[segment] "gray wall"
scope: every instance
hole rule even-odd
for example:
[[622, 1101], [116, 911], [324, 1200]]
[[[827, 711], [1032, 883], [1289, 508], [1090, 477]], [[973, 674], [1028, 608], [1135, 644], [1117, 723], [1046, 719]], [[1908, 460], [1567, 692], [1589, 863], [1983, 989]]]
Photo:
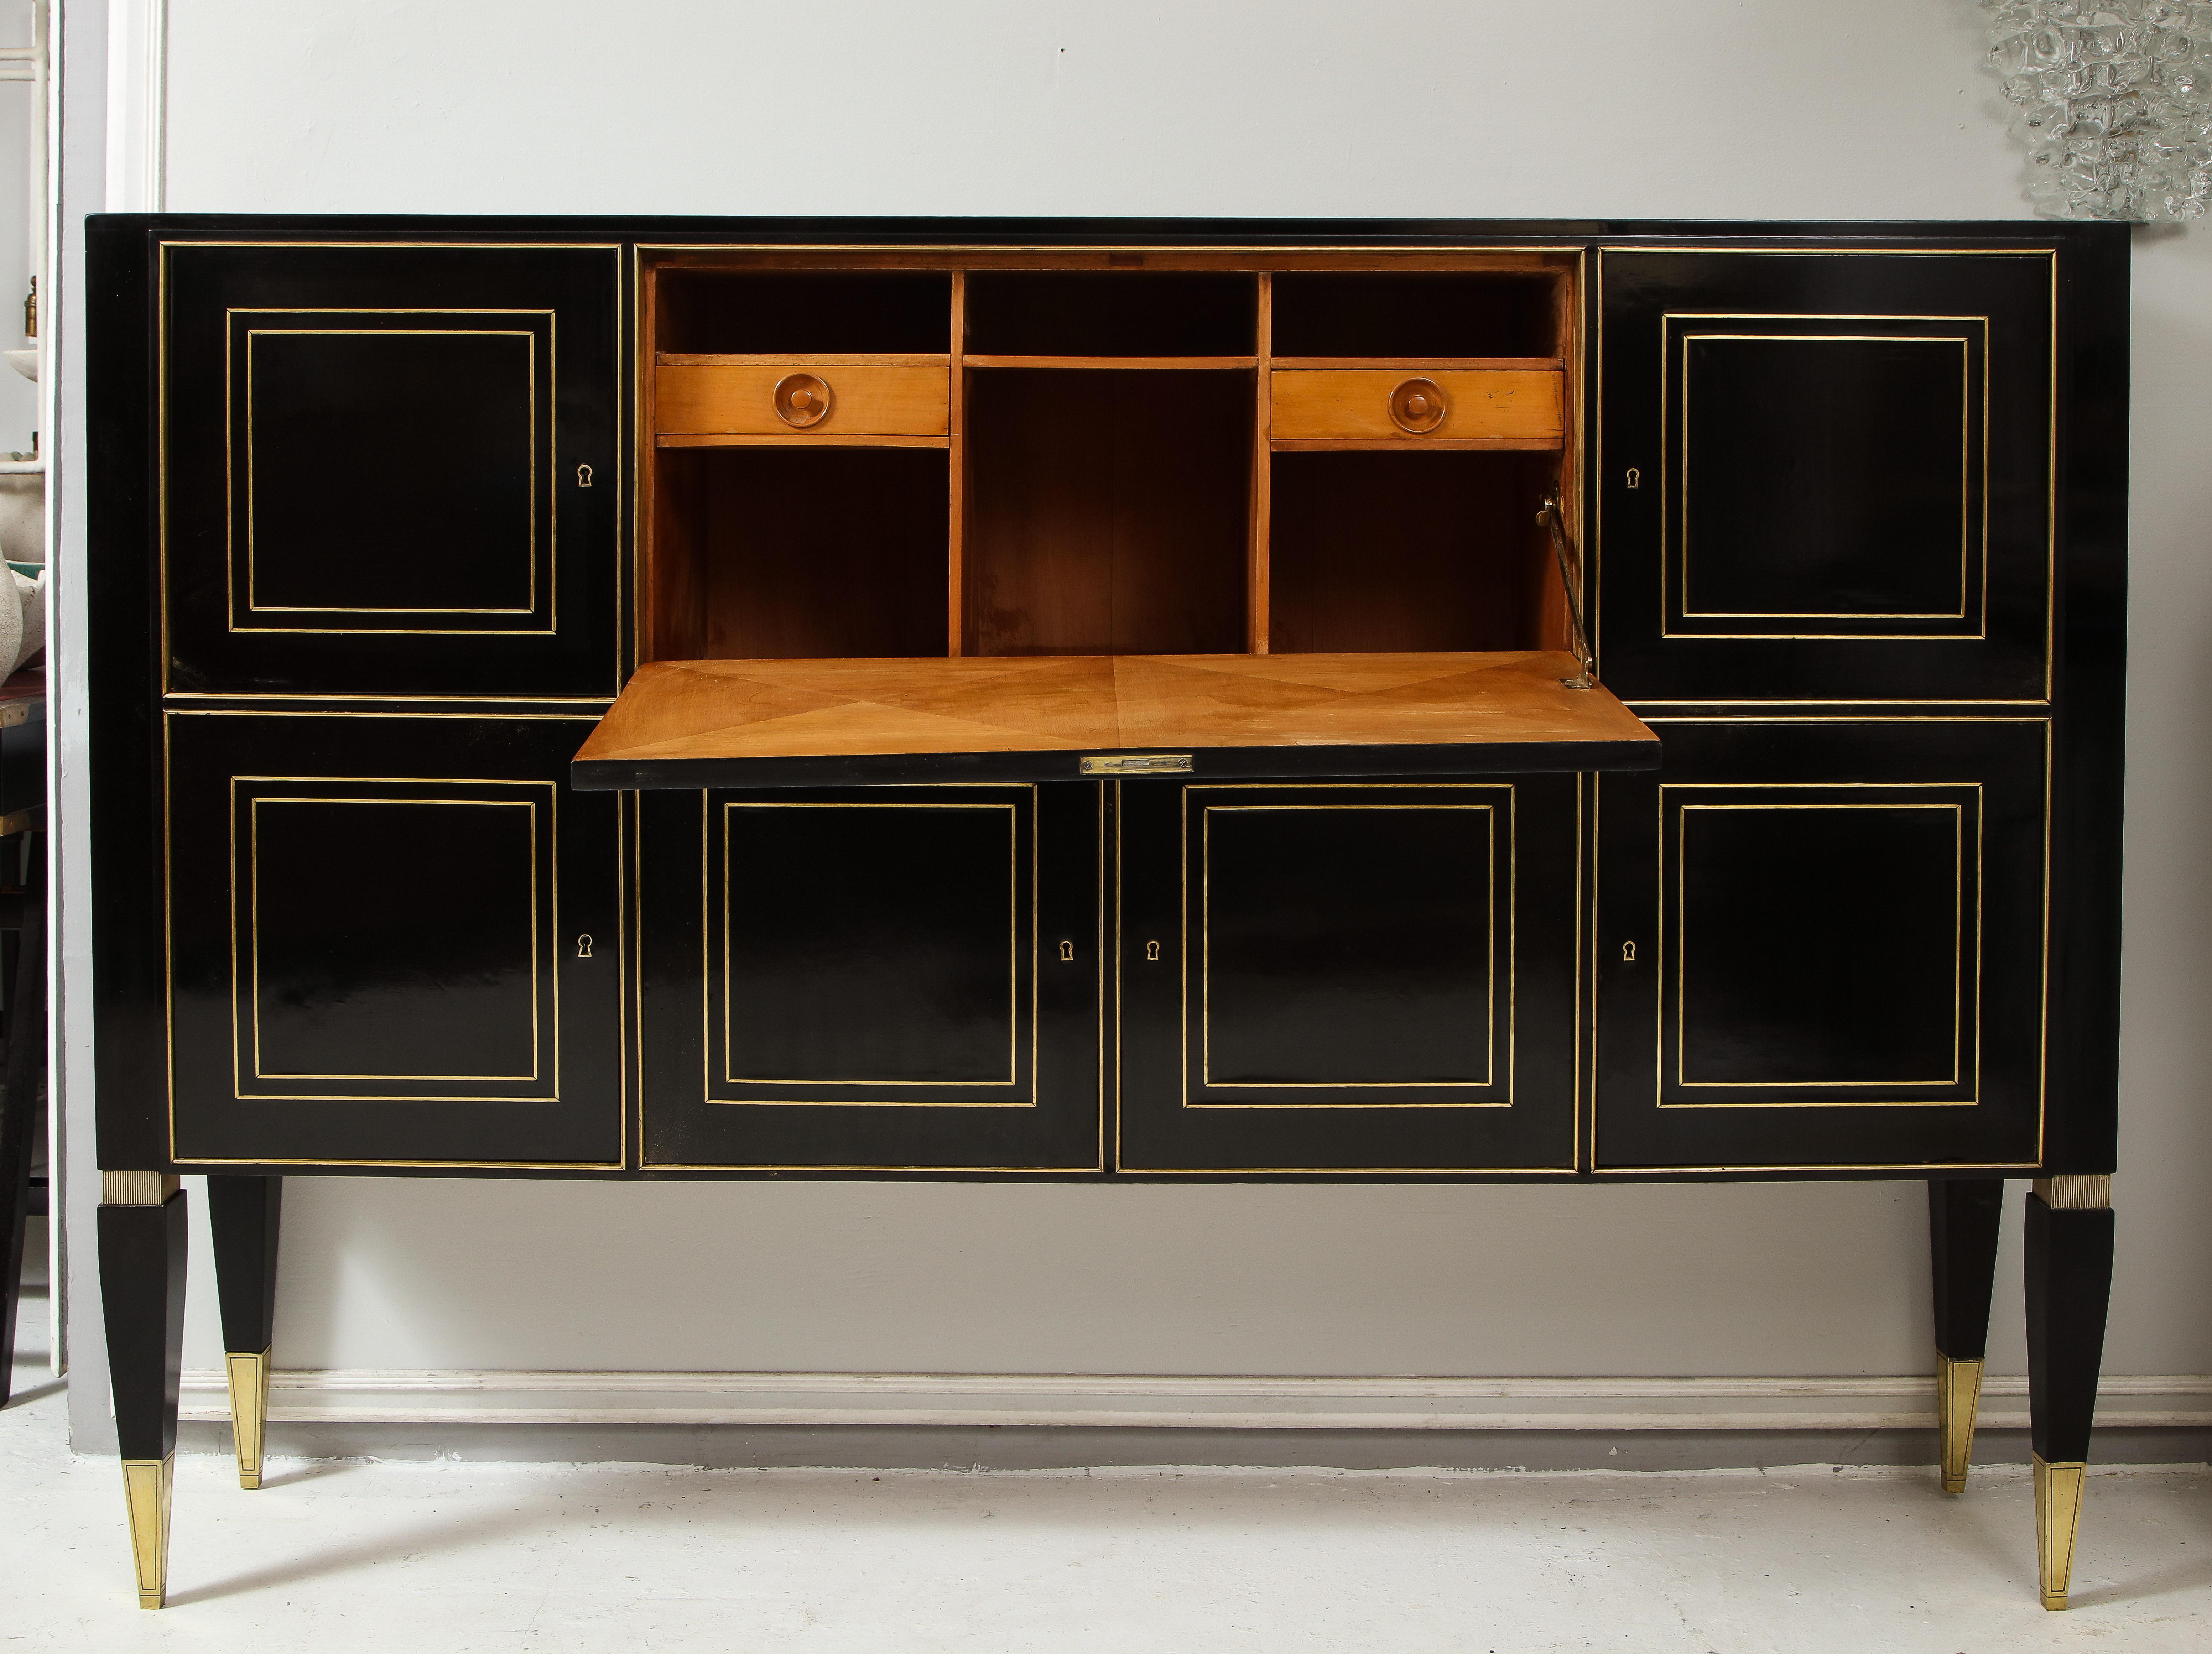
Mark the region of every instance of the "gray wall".
[[[2026, 209], [1972, 0], [1584, 0], [1571, 6], [1513, 0], [1190, 0], [1164, 7], [1026, 0], [792, 3], [200, 0], [170, 18], [167, 204], [177, 210], [546, 212], [2020, 217]], [[1923, 1201], [1917, 1184], [1642, 1189], [675, 1187], [296, 1179], [289, 1195], [277, 1362], [287, 1366], [1276, 1373], [1854, 1375], [1914, 1372], [1930, 1364]], [[2212, 1374], [2212, 1204], [2188, 1192], [2212, 1149], [2194, 1078], [2212, 1065], [2212, 880], [2200, 856], [2212, 777], [2212, 242], [2203, 232], [2137, 235], [2134, 633], [2121, 1251], [2107, 1372]], [[1991, 1370], [2022, 1369], [2015, 1222], [2008, 1222]], [[218, 1348], [204, 1255], [197, 1261], [188, 1365], [214, 1366]], [[98, 1439], [105, 1403], [75, 1397], [80, 1439]], [[88, 1076], [78, 1071], [69, 1107], [88, 1120]]]

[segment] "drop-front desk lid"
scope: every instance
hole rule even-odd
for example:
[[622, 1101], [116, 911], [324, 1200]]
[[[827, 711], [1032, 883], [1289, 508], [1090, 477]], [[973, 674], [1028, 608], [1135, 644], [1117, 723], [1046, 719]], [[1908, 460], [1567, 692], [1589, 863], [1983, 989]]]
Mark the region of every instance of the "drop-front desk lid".
[[671, 661], [641, 666], [574, 760], [572, 779], [579, 789], [688, 789], [936, 781], [1024, 782], [1092, 776], [1311, 777], [1650, 769], [1660, 763], [1659, 739], [1603, 687], [1566, 688], [1577, 663], [1565, 652], [1069, 656]]

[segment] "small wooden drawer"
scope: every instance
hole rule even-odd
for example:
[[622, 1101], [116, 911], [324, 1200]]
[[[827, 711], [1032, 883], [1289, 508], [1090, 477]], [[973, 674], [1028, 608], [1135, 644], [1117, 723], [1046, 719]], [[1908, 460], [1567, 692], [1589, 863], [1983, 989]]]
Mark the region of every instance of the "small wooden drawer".
[[657, 435], [866, 435], [944, 436], [949, 430], [949, 367], [945, 364], [845, 364], [817, 360], [663, 364], [655, 369], [654, 427]]
[[1559, 447], [1562, 441], [1563, 375], [1557, 370], [1346, 370], [1279, 371], [1272, 375], [1273, 413], [1271, 436], [1276, 440], [1366, 445], [1396, 442], [1540, 449]]

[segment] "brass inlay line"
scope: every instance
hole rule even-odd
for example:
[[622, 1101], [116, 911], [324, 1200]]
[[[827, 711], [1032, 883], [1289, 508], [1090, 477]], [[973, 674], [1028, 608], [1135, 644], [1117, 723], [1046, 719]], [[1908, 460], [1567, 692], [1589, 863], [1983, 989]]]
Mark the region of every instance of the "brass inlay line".
[[[1677, 971], [1676, 1013], [1676, 1085], [1685, 1088], [1780, 1088], [1869, 1085], [1930, 1086], [1958, 1084], [1963, 1036], [1964, 863], [1964, 809], [1958, 803], [1891, 802], [1859, 803], [1681, 804], [1677, 809], [1677, 919], [1674, 960]], [[1772, 811], [1898, 810], [1901, 809], [1949, 810], [1954, 817], [1955, 869], [1952, 1067], [1948, 1075], [1924, 1080], [1747, 1081], [1691, 1081], [1686, 1067], [1686, 936], [1687, 926], [1686, 888], [1682, 882], [1687, 868], [1689, 819], [1693, 813]], [[1977, 867], [1978, 875], [1980, 821], [1977, 807]], [[1978, 910], [1979, 893], [1978, 876], [1976, 887]]]
[[[553, 311], [362, 306], [240, 309], [227, 312], [224, 346], [225, 554], [228, 607], [235, 608], [233, 539], [236, 514], [233, 490], [236, 468], [230, 451], [234, 434], [229, 318], [234, 315], [275, 314], [544, 316], [546, 319], [549, 365], [547, 398], [550, 410], [558, 415], [557, 313]], [[548, 613], [543, 627], [434, 627], [297, 626], [242, 626], [230, 615], [230, 632], [281, 634], [472, 636], [538, 635], [557, 632], [557, 501], [550, 499], [550, 479], [559, 474], [557, 416], [549, 420], [548, 532], [545, 555], [550, 583]], [[537, 386], [534, 363], [534, 334], [520, 329], [328, 329], [296, 330], [306, 333], [509, 336], [522, 330], [532, 342], [529, 361], [531, 438], [531, 581], [529, 609], [350, 609], [276, 610], [270, 612], [326, 612], [340, 614], [536, 613], [536, 520], [538, 496], [536, 449]], [[248, 536], [248, 611], [256, 612], [252, 599], [252, 443], [251, 346], [255, 332], [287, 333], [295, 330], [248, 330], [247, 409]], [[167, 411], [165, 404], [163, 460], [164, 579], [166, 583]]]
[[[434, 797], [362, 797], [316, 796], [275, 802], [409, 804], [412, 803], [526, 806], [532, 810], [532, 1029], [533, 1069], [529, 1075], [263, 1074], [259, 1067], [258, 837], [249, 836], [247, 900], [255, 918], [249, 948], [255, 1079], [284, 1080], [307, 1079], [377, 1081], [414, 1080], [494, 1084], [538, 1081], [545, 1040], [540, 1020], [539, 974], [544, 966], [536, 903], [543, 884], [537, 869], [536, 801], [467, 799]], [[231, 1027], [235, 1100], [399, 1101], [476, 1102], [559, 1101], [560, 1050], [558, 961], [551, 968], [553, 1073], [550, 1090], [529, 1096], [495, 1096], [472, 1093], [458, 1094], [245, 1092], [243, 1054], [239, 1048], [238, 960], [237, 891], [228, 898], [231, 921]], [[234, 867], [238, 841], [238, 791], [241, 784], [294, 784], [323, 785], [454, 785], [547, 790], [547, 827], [554, 876], [545, 897], [550, 907], [550, 933], [558, 936], [558, 783], [514, 779], [445, 777], [256, 776], [230, 777], [231, 845]], [[256, 822], [261, 795], [254, 795], [249, 823]]]
[[1600, 1165], [1593, 1168], [1595, 1175], [1660, 1178], [1688, 1174], [1764, 1175], [1793, 1172], [1901, 1172], [1911, 1175], [1934, 1171], [2033, 1171], [2040, 1162], [2035, 1160], [1900, 1160], [1876, 1162], [1816, 1161], [1743, 1162], [1722, 1164], [1656, 1163], [1647, 1165]]
[[[806, 801], [724, 801], [720, 840], [722, 855], [722, 1042], [724, 1084], [957, 1088], [1010, 1088], [1018, 1084], [1020, 954], [1019, 809], [1012, 803], [950, 803], [902, 800], [878, 803]], [[735, 1056], [734, 1014], [732, 998], [731, 821], [738, 809], [860, 809], [1003, 810], [1007, 817], [1009, 868], [1008, 1017], [1009, 1027], [1008, 1067], [1005, 1079], [901, 1081], [863, 1077], [809, 1079], [742, 1075], [728, 1071]], [[980, 1105], [990, 1106], [1035, 1106], [1034, 1099], [1027, 1102]], [[838, 1101], [826, 1106], [882, 1106]], [[762, 1100], [708, 1098], [714, 1102]], [[915, 1106], [944, 1106], [942, 1102], [926, 1101]], [[806, 1101], [822, 1106], [819, 1099]]]
[[[1972, 1088], [1979, 1091], [1980, 1043], [1982, 873], [1982, 783], [1852, 782], [1849, 783], [1724, 783], [1662, 785], [1660, 790], [1660, 902], [1657, 991], [1660, 1014], [1658, 1075], [1664, 1076], [1668, 960], [1674, 959], [1676, 972], [1674, 1007], [1676, 1088], [1767, 1090], [1868, 1088], [1958, 1085], [1958, 1049], [1963, 1018], [1964, 858], [1963, 813], [1960, 816], [1954, 933], [1954, 1071], [1948, 1080], [1691, 1081], [1682, 1069], [1686, 1023], [1686, 892], [1681, 875], [1686, 851], [1686, 826], [1681, 827], [1673, 901], [1676, 910], [1674, 948], [1667, 947], [1666, 913], [1669, 903], [1667, 880], [1667, 793], [1696, 791], [1972, 791], [1975, 804], [1977, 974], [1974, 999], [1975, 1069]], [[1850, 1107], [1945, 1108], [1978, 1106], [1978, 1096], [1944, 1099], [1863, 1098], [1745, 1102], [1668, 1102], [1662, 1077], [1655, 1080], [1655, 1106], [1664, 1109]], [[1692, 810], [1819, 810], [1922, 809], [1961, 810], [1956, 803], [1834, 803], [1678, 805], [1678, 820]]]
[[[380, 703], [462, 704], [489, 709], [501, 705], [587, 705], [605, 708], [617, 697], [610, 695], [541, 695], [507, 693], [457, 695], [407, 694], [284, 691], [185, 691], [171, 689], [161, 694], [164, 703], [197, 700], [288, 702], [324, 705], [333, 703]], [[498, 716], [488, 710], [467, 714], [472, 716]]]
[[[598, 715], [573, 712], [514, 712], [475, 710], [434, 712], [417, 711], [376, 712], [244, 708], [165, 707], [165, 718], [200, 717], [252, 717], [345, 719], [349, 720], [437, 719], [487, 721], [568, 721], [598, 724]], [[321, 698], [351, 700], [355, 697], [341, 696]]]
[[[375, 329], [372, 328], [246, 329], [246, 609], [248, 613], [524, 615], [536, 613], [538, 559], [537, 521], [539, 499], [537, 448], [538, 379], [535, 364], [536, 332], [526, 329]], [[326, 336], [480, 337], [521, 339], [525, 347], [524, 366], [528, 427], [529, 475], [525, 527], [526, 598], [522, 606], [411, 606], [263, 604], [258, 599], [254, 385], [256, 341], [264, 337], [288, 338]], [[230, 360], [227, 348], [225, 370], [225, 416], [226, 445], [235, 428], [231, 407]], [[338, 631], [342, 628], [240, 627], [233, 622], [232, 631]], [[545, 316], [550, 341], [556, 323], [552, 312], [516, 311], [494, 313]], [[235, 507], [226, 521], [226, 566], [229, 566]], [[556, 623], [550, 616], [546, 628], [502, 628], [508, 631], [550, 630]], [[550, 542], [558, 535], [549, 536], [549, 562], [556, 548]], [[226, 496], [232, 484], [226, 475]], [[377, 631], [384, 628], [343, 628]]]
[[1118, 1169], [1133, 1176], [1159, 1177], [1229, 1178], [1248, 1176], [1292, 1176], [1377, 1180], [1466, 1177], [1500, 1178], [1534, 1177], [1565, 1180], [1576, 1175], [1573, 1166], [1166, 1166], [1125, 1165]]
[[[701, 793], [701, 882], [702, 1102], [716, 1106], [792, 1106], [835, 1108], [1034, 1108], [1041, 1106], [1039, 1032], [1036, 1024], [1038, 960], [1036, 948], [1039, 822], [1036, 784], [945, 783], [922, 785], [933, 791], [983, 788], [1027, 792], [1030, 819], [1030, 1096], [1025, 1100], [916, 1099], [728, 1098], [714, 1096], [711, 945], [713, 932], [708, 902], [711, 841], [708, 794]], [[1009, 871], [1014, 892], [1010, 917], [1010, 946], [1014, 961], [1010, 985], [1010, 1078], [1006, 1081], [916, 1081], [749, 1079], [725, 1075], [722, 1083], [780, 1085], [990, 1088], [1018, 1084], [1019, 1003], [1018, 837]], [[726, 803], [726, 808], [919, 809], [1004, 809], [1014, 813], [1010, 830], [1018, 835], [1018, 807], [1013, 804], [939, 804], [912, 801], [875, 803], [794, 801], [785, 803]], [[730, 1062], [727, 917], [724, 923], [724, 1062]], [[809, 1164], [780, 1167], [726, 1167], [730, 1169], [818, 1169]], [[724, 832], [725, 902], [726, 907], [728, 838]]]
[[[455, 1171], [504, 1170], [618, 1172], [626, 1169], [622, 1161], [443, 1159], [386, 1159], [340, 1156], [218, 1156], [176, 1154], [173, 1150], [171, 1159], [175, 1165], [189, 1166], [268, 1166], [404, 1168]], [[416, 1099], [368, 1099], [343, 1098], [332, 1100], [421, 1100]], [[549, 1100], [542, 1098], [521, 1100], [471, 1099], [467, 1101]]]
[[[1774, 639], [1847, 641], [1893, 640], [1958, 641], [1986, 639], [1988, 563], [1987, 542], [1990, 350], [1987, 344], [1990, 320], [1985, 317], [1881, 313], [1666, 312], [1660, 318], [1661, 354], [1659, 432], [1662, 542], [1674, 519], [1667, 496], [1676, 469], [1670, 457], [1673, 365], [1670, 336], [1674, 322], [1757, 321], [1960, 324], [1981, 327], [1983, 340], [1983, 618], [1977, 632], [1709, 633], [1674, 630], [1668, 597], [1675, 581], [1668, 567], [1662, 566], [1660, 639], [1735, 641]], [[1688, 610], [1687, 527], [1688, 347], [1692, 340], [1705, 337], [1847, 342], [1899, 338], [1908, 342], [1961, 342], [1954, 336], [1844, 334], [1706, 335], [1683, 330], [1682, 337], [1681, 529], [1678, 535], [1685, 618], [1802, 620], [1923, 620], [1946, 616], [1733, 612], [1693, 613]], [[1962, 536], [1962, 587], [1972, 560]], [[1961, 465], [1971, 465], [1971, 444]], [[1971, 427], [1971, 398], [1964, 416]], [[1968, 494], [1962, 473], [1962, 494]]]
[[[1426, 804], [1205, 805], [1201, 807], [1200, 950], [1200, 1086], [1212, 1088], [1210, 1038], [1211, 941], [1210, 931], [1211, 818], [1214, 813], [1398, 811], [1480, 813], [1484, 818], [1486, 907], [1484, 938], [1486, 1030], [1486, 1072], [1480, 1081], [1222, 1081], [1223, 1086], [1241, 1089], [1474, 1089], [1488, 1090], [1495, 1085], [1498, 977], [1497, 969], [1497, 806], [1491, 804]], [[1262, 1107], [1294, 1106], [1244, 1103], [1191, 1102], [1186, 1088], [1186, 1107]], [[1510, 1097], [1504, 1102], [1400, 1106], [1510, 1106]], [[1510, 807], [1512, 787], [1509, 785], [1484, 790], [1506, 791]]]
[[[541, 882], [538, 862], [538, 802], [534, 799], [489, 799], [432, 797], [375, 797], [253, 794], [248, 801], [248, 904], [254, 919], [248, 942], [249, 988], [253, 1050], [252, 1078], [270, 1081], [339, 1080], [371, 1081], [420, 1080], [536, 1082], [539, 1077], [539, 1054], [543, 1046], [538, 1001], [541, 948], [537, 905]], [[345, 804], [392, 807], [427, 806], [523, 809], [528, 817], [530, 912], [531, 1040], [533, 1063], [529, 1072], [520, 1074], [354, 1073], [265, 1070], [261, 1059], [260, 918], [262, 910], [258, 862], [261, 806], [267, 804]], [[550, 804], [556, 784], [515, 783], [511, 785], [547, 786]], [[250, 778], [233, 778], [234, 796], [239, 782]]]
[[[1507, 1075], [1505, 1100], [1491, 1102], [1304, 1103], [1193, 1101], [1188, 1080], [1189, 972], [1188, 809], [1182, 809], [1181, 990], [1182, 1107], [1235, 1110], [1296, 1108], [1420, 1109], [1503, 1108], [1513, 1106], [1517, 1027], [1514, 1009], [1517, 985], [1517, 835], [1511, 824], [1517, 816], [1517, 797], [1512, 783], [1395, 782], [1301, 784], [1259, 782], [1227, 785], [1206, 784], [1182, 788], [1186, 795], [1200, 791], [1504, 791], [1508, 814]], [[1475, 1082], [1382, 1081], [1315, 1082], [1234, 1082], [1233, 1089], [1374, 1089], [1420, 1090], [1478, 1087]], [[1205, 806], [1204, 809], [1407, 809], [1494, 808], [1492, 806], [1407, 805]], [[1492, 1051], [1495, 1051], [1495, 856], [1492, 860]], [[1201, 1084], [1210, 1086], [1210, 1057], [1201, 1057], [1209, 1072], [1201, 1075]], [[1206, 996], [1210, 986], [1201, 973], [1201, 997]], [[1335, 1168], [1345, 1172], [1361, 1168]]]
[[[1858, 334], [1770, 334], [1698, 332], [1682, 331], [1680, 367], [1681, 473], [1678, 538], [1681, 593], [1680, 614], [1684, 619], [1749, 619], [1908, 621], [1966, 620], [1972, 564], [1971, 467], [1972, 457], [1972, 340], [1966, 336]], [[1767, 611], [1709, 610], [1690, 607], [1691, 346], [1721, 342], [1779, 342], [1807, 344], [1917, 343], [1956, 345], [1960, 352], [1960, 599], [1957, 609], [1947, 612], [1859, 611]], [[1984, 348], [1983, 379], [1983, 550], [1984, 592], [1986, 588], [1987, 507], [1988, 352]], [[1669, 479], [1662, 449], [1662, 494]], [[1987, 319], [1959, 318], [1962, 321], [1980, 321], [1986, 333]]]
[[1840, 246], [1802, 243], [1792, 245], [1600, 245], [1600, 255], [1740, 254], [1755, 256], [1923, 257], [1970, 256], [2056, 258], [2056, 247], [1996, 247]]

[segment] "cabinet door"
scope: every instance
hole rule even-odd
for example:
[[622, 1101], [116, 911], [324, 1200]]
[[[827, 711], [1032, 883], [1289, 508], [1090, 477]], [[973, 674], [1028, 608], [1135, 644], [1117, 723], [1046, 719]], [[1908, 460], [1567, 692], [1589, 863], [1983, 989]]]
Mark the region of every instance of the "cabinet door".
[[617, 689], [622, 502], [618, 248], [576, 246], [169, 243], [161, 246], [161, 551], [171, 690], [603, 697]]
[[1599, 784], [1597, 1165], [1598, 1170], [1647, 1167], [2031, 1166], [2039, 1160], [2043, 1112], [2048, 748], [2044, 721], [1993, 719], [1668, 721], [1666, 767], [1656, 779], [1606, 777]]
[[1120, 785], [1118, 1165], [1127, 1171], [1569, 1171], [1576, 1166], [1576, 974], [1580, 778], [1523, 777], [1412, 785]]
[[614, 797], [571, 793], [562, 778], [584, 721], [568, 718], [359, 717], [174, 712], [167, 716], [167, 832], [165, 868], [172, 1036], [170, 1126], [177, 1160], [472, 1165], [621, 1163], [623, 1153], [618, 826]]
[[1600, 669], [1626, 700], [2045, 699], [2053, 526], [2055, 253], [2043, 251], [1685, 251], [1613, 249], [1602, 252], [1596, 517]]
[[1006, 786], [950, 785], [644, 794], [641, 801], [645, 1164], [757, 1170], [1097, 1170], [1101, 1164], [1101, 783]]

